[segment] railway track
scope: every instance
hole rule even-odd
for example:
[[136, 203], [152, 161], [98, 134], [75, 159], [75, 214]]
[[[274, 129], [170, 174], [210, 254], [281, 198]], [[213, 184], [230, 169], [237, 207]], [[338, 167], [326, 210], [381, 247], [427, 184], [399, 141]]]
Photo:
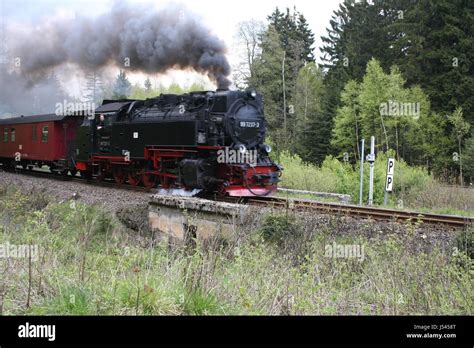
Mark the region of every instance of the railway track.
[[94, 186], [112, 188], [124, 190], [135, 191], [147, 193], [153, 193], [154, 189], [147, 188], [142, 186], [134, 186], [126, 184], [123, 185], [115, 183], [113, 180], [107, 180], [107, 179], [100, 181], [91, 179], [87, 179], [76, 176], [73, 177], [69, 175], [65, 176], [49, 172], [49, 171], [32, 170], [28, 170], [17, 168], [14, 170], [6, 171], [6, 172], [26, 175], [36, 177], [46, 178], [50, 179], [59, 180], [65, 182], [73, 182], [86, 184]]
[[462, 216], [437, 214], [416, 212], [374, 207], [359, 206], [355, 205], [323, 202], [301, 199], [289, 199], [270, 196], [268, 197], [257, 197], [244, 199], [228, 197], [220, 198], [215, 198], [218, 200], [237, 203], [242, 202], [258, 206], [270, 207], [288, 209], [302, 211], [313, 211], [326, 214], [350, 216], [353, 217], [380, 220], [401, 222], [412, 221], [418, 221], [430, 224], [439, 224], [446, 225], [457, 228], [462, 228], [474, 225], [474, 218]]
[[[232, 197], [221, 197], [214, 195], [201, 195], [202, 198], [233, 203], [249, 204], [264, 207], [295, 210], [300, 211], [312, 211], [327, 214], [349, 216], [359, 218], [399, 222], [414, 221], [418, 221], [429, 224], [438, 224], [445, 225], [456, 228], [462, 228], [470, 226], [474, 226], [474, 217], [415, 212], [375, 207], [370, 207], [336, 203], [322, 202], [304, 199], [296, 199], [270, 196], [246, 198]], [[65, 177], [48, 172], [17, 169], [16, 173], [71, 182], [78, 182], [103, 187], [107, 187], [124, 190], [140, 191], [146, 193], [152, 193], [156, 190], [139, 186], [123, 185], [118, 184], [112, 181], [98, 181], [69, 176]]]

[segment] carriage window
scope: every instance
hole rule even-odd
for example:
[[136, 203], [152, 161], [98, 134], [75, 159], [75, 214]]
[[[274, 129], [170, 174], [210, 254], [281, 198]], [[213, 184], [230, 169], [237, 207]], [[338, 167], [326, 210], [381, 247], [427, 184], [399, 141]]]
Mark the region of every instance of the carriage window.
[[4, 128], [4, 136], [3, 140], [4, 142], [8, 142], [8, 133], [9, 129], [8, 128]]
[[42, 129], [42, 141], [43, 143], [47, 143], [48, 141], [48, 126], [44, 126]]
[[16, 133], [15, 128], [12, 128], [11, 131], [11, 142], [15, 142], [16, 138]]
[[37, 127], [38, 126], [34, 125], [32, 127], [32, 141], [35, 142], [37, 141]]

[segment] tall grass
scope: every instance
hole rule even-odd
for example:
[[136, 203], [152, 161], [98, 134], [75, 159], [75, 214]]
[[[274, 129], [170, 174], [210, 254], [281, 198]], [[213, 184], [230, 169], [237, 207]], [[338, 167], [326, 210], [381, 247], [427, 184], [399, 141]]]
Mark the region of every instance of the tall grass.
[[[389, 194], [389, 206], [401, 208], [405, 207], [470, 215], [474, 215], [474, 193], [472, 189], [457, 187], [447, 188], [439, 183], [421, 167], [410, 167], [402, 160], [396, 162], [394, 178], [393, 192]], [[277, 159], [284, 168], [282, 176], [281, 186], [289, 188], [323, 192], [332, 192], [352, 195], [352, 202], [359, 202], [360, 164], [354, 167], [329, 156], [324, 161], [320, 167], [306, 163], [299, 156], [282, 151]], [[383, 153], [378, 154], [374, 166], [374, 203], [379, 205], [383, 204], [386, 173], [387, 157], [394, 157], [394, 153], [390, 150], [387, 154]], [[363, 201], [367, 203], [369, 184], [369, 164], [365, 161], [364, 166]]]
[[[96, 208], [77, 204], [48, 202], [46, 206], [38, 208], [35, 192], [27, 197], [9, 188], [0, 195], [0, 243], [22, 244], [29, 243], [39, 245], [39, 256], [30, 269], [28, 259], [0, 259], [0, 307], [3, 314], [128, 315], [169, 315], [266, 314], [274, 315], [301, 314], [472, 314], [473, 287], [470, 272], [474, 270], [472, 261], [460, 245], [453, 257], [450, 248], [434, 248], [420, 252], [411, 247], [419, 240], [416, 233], [374, 240], [359, 234], [340, 234], [342, 220], [320, 227], [311, 217], [301, 218], [288, 212], [283, 215], [258, 216], [237, 231], [236, 235], [224, 244], [217, 240], [206, 243], [197, 242], [195, 250], [180, 246], [170, 250], [167, 245], [156, 243], [152, 235], [139, 236], [121, 226], [114, 217]], [[365, 245], [365, 260], [326, 257], [325, 246], [332, 243]]]

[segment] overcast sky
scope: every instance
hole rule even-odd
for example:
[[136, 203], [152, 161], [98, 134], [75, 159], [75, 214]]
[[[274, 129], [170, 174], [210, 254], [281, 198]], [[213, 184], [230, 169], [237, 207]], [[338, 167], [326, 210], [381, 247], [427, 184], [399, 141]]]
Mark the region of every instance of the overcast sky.
[[[297, 10], [303, 13], [307, 20], [311, 29], [315, 35], [316, 40], [315, 47], [315, 56], [319, 58], [319, 47], [321, 43], [320, 36], [325, 34], [332, 14], [342, 0], [238, 0], [234, 1], [228, 0], [183, 0], [179, 3], [184, 3], [189, 9], [202, 17], [211, 31], [225, 41], [229, 49], [229, 57], [231, 64], [235, 63], [236, 58], [231, 49], [234, 44], [234, 38], [237, 24], [242, 21], [253, 19], [260, 20], [266, 23], [266, 17], [278, 6], [282, 11], [287, 7], [292, 8], [296, 6]], [[113, 1], [107, 0], [0, 0], [0, 15], [7, 25], [13, 22], [31, 25], [45, 21], [50, 17], [68, 17], [72, 19], [76, 16], [96, 16], [108, 11]], [[160, 7], [171, 1], [152, 0], [129, 0], [128, 3], [141, 3], [150, 4], [150, 9]], [[176, 81], [186, 83], [184, 75], [175, 73], [171, 75]], [[170, 79], [163, 78], [164, 83], [169, 83]], [[132, 77], [133, 81], [142, 78], [140, 77]]]

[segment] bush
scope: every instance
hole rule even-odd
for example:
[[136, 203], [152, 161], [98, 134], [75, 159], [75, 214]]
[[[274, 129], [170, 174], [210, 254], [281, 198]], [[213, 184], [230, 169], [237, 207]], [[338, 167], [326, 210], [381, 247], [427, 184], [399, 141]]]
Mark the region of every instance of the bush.
[[[0, 257], [0, 267], [4, 270], [1, 281], [5, 289], [0, 315], [46, 314], [67, 315], [150, 315], [251, 314], [272, 315], [305, 314], [379, 314], [472, 315], [472, 274], [474, 264], [467, 254], [472, 255], [472, 232], [458, 236], [458, 255], [453, 255], [448, 243], [423, 252], [412, 247], [426, 242], [416, 234], [376, 240], [371, 233], [357, 235], [361, 226], [354, 228], [343, 219], [335, 218], [327, 223], [311, 216], [303, 217], [286, 214], [274, 214], [237, 228], [226, 247], [202, 248], [199, 242], [195, 249], [168, 249], [168, 245], [152, 243], [117, 227], [114, 218], [96, 224], [104, 213], [98, 208], [90, 209], [78, 202], [74, 210], [67, 204], [48, 204], [47, 208], [25, 217], [24, 211], [12, 216], [28, 197], [20, 195], [0, 196], [0, 215], [3, 226], [0, 243], [30, 243], [39, 245], [39, 258], [30, 266], [27, 258], [8, 260]], [[325, 254], [326, 247], [334, 242], [341, 244], [356, 244], [364, 246], [364, 259], [331, 257]], [[92, 243], [77, 243], [87, 233]], [[113, 226], [115, 230], [112, 235], [106, 231]], [[327, 165], [339, 167], [334, 161]], [[454, 235], [449, 242], [456, 242]]]
[[304, 190], [327, 192], [337, 192], [337, 180], [330, 170], [324, 169], [323, 170], [311, 164], [306, 163], [297, 155], [291, 154], [287, 152], [282, 152], [278, 159], [278, 163], [284, 167], [282, 176], [281, 187]]
[[[354, 167], [347, 163], [342, 162], [328, 155], [320, 167], [306, 163], [297, 155], [292, 155], [287, 152], [282, 152], [278, 160], [284, 169], [282, 176], [281, 187], [322, 192], [331, 192], [351, 195], [353, 202], [359, 202], [360, 163]], [[393, 206], [400, 199], [411, 193], [422, 192], [427, 189], [428, 185], [434, 182], [433, 178], [421, 167], [409, 167], [404, 160], [396, 161], [393, 190], [389, 197], [389, 201]], [[374, 164], [374, 204], [382, 204], [384, 199], [387, 159], [396, 157], [392, 149], [387, 153], [379, 153]], [[364, 185], [363, 192], [364, 202], [368, 201], [369, 181], [369, 162], [364, 162]]]

